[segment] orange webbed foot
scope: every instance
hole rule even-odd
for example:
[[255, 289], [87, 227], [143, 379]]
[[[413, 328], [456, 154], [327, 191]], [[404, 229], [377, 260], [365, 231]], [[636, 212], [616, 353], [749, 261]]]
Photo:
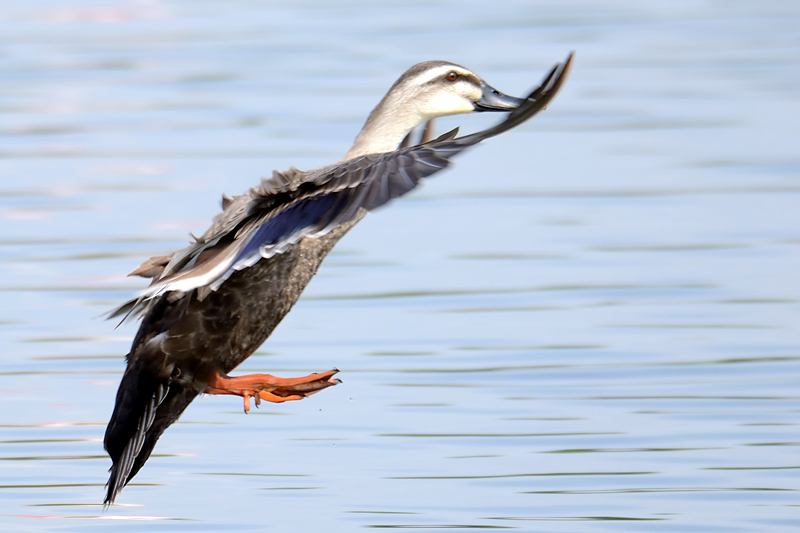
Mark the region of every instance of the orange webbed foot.
[[340, 371], [334, 368], [333, 370], [321, 373], [315, 373], [297, 378], [282, 378], [266, 374], [254, 374], [236, 377], [226, 377], [215, 371], [208, 383], [208, 387], [205, 392], [211, 394], [225, 394], [242, 396], [244, 401], [244, 409], [247, 413], [250, 409], [250, 397], [254, 398], [258, 407], [261, 400], [277, 403], [302, 399], [331, 386], [341, 383], [341, 381], [332, 377]]

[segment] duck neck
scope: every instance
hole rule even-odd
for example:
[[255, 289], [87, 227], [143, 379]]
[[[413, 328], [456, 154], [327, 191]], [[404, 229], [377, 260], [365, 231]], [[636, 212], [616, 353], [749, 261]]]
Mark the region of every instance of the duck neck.
[[419, 113], [390, 92], [383, 99], [372, 111], [352, 146], [345, 155], [344, 160], [350, 159], [370, 154], [390, 152], [396, 150], [408, 133], [428, 119]]

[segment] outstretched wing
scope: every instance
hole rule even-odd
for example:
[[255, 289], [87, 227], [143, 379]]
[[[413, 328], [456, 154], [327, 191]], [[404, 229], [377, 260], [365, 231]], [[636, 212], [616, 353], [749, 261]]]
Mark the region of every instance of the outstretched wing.
[[175, 291], [182, 293], [197, 290], [200, 298], [217, 289], [236, 271], [250, 267], [263, 258], [269, 258], [282, 252], [305, 237], [318, 237], [354, 219], [363, 210], [370, 211], [414, 189], [421, 180], [447, 167], [453, 157], [469, 147], [521, 124], [546, 106], [558, 91], [564, 80], [572, 58], [572, 53], [565, 62], [554, 66], [540, 86], [533, 90], [523, 103], [496, 126], [473, 134], [457, 138], [457, 128], [429, 142], [391, 152], [367, 155], [306, 172], [293, 169], [283, 173], [278, 172], [245, 195], [223, 201], [225, 208], [208, 231], [193, 244], [169, 257], [153, 258], [133, 273], [152, 276], [155, 280], [139, 299], [132, 300], [111, 313], [112, 317], [142, 310], [150, 299], [162, 294]]

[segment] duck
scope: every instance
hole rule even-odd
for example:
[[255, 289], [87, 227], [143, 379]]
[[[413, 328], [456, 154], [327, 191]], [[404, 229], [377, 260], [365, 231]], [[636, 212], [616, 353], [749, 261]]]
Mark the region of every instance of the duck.
[[[519, 125], [546, 107], [562, 86], [572, 61], [573, 53], [550, 69], [539, 86], [523, 98], [513, 97], [496, 90], [468, 68], [446, 61], [428, 61], [416, 64], [400, 76], [370, 114], [342, 161], [311, 170], [276, 171], [244, 194], [232, 197], [223, 195], [222, 209], [206, 232], [184, 248], [169, 255], [150, 258], [129, 274], [151, 279], [150, 285], [139, 295], [110, 312], [107, 318], [140, 319], [116, 396], [114, 408], [104, 436], [104, 446], [112, 462], [103, 506], [113, 505], [120, 492], [143, 467], [163, 432], [180, 417], [189, 404], [202, 393], [241, 396], [245, 412], [262, 401], [279, 403], [302, 399], [339, 383], [337, 368], [301, 377], [283, 378], [268, 374], [228, 375], [263, 343], [292, 308], [330, 250], [365, 214], [415, 189], [422, 180], [446, 168], [454, 156], [475, 145]], [[506, 112], [505, 120], [487, 129], [459, 137], [457, 128], [433, 139], [431, 124], [438, 117], [478, 112]], [[419, 143], [411, 143], [411, 132], [427, 123]]]

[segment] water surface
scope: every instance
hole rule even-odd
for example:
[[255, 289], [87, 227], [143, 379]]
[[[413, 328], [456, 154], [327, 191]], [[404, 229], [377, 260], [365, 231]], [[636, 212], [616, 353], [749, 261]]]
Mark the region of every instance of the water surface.
[[[0, 281], [0, 523], [5, 530], [52, 531], [139, 531], [432, 529], [550, 531], [795, 531], [800, 524], [800, 388], [800, 159], [796, 150], [800, 131], [800, 11], [792, 2], [656, 3], [518, 2], [503, 0], [487, 6], [454, 1], [278, 5], [210, 2], [13, 3], [0, 16]], [[96, 318], [145, 286], [124, 276], [146, 258], [184, 246], [189, 232], [201, 233], [219, 208], [220, 193], [239, 194], [275, 169], [312, 168], [341, 158], [371, 108], [399, 74], [417, 61], [440, 58], [468, 65], [505, 93], [522, 94], [571, 49], [577, 50], [575, 67], [561, 95], [534, 120], [461, 156], [453, 169], [358, 225], [335, 249], [292, 313], [240, 371], [298, 375], [337, 366], [345, 383], [303, 402], [264, 406], [245, 417], [236, 398], [199, 398], [163, 437], [147, 465], [108, 512], [101, 505], [109, 462], [101, 443], [135, 325], [120, 326]], [[469, 132], [494, 122], [496, 115], [440, 120], [440, 131], [459, 125]]]

